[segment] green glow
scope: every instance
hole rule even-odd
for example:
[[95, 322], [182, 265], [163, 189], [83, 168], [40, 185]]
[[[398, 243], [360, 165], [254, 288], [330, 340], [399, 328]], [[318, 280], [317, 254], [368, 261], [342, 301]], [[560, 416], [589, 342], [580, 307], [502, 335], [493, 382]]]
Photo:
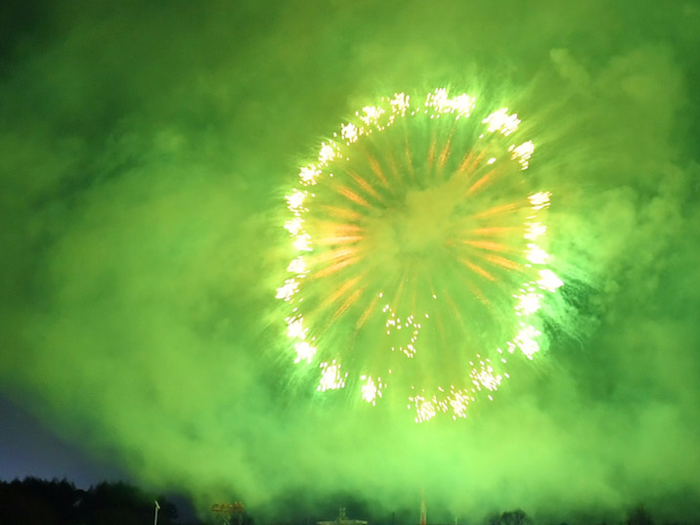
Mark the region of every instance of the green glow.
[[[365, 0], [160, 2], [46, 1], [5, 3], [0, 30], [0, 391], [31, 412], [61, 439], [123, 469], [140, 487], [190, 492], [209, 516], [212, 503], [242, 500], [258, 523], [290, 523], [289, 511], [313, 517], [325, 495], [342, 491], [374, 503], [388, 517], [395, 506], [414, 510], [405, 523], [416, 522], [420, 489], [425, 487], [430, 523], [481, 524], [484, 512], [522, 508], [539, 523], [620, 523], [629, 504], [647, 503], [659, 523], [688, 522], [683, 501], [699, 501], [700, 290], [697, 125], [699, 21], [697, 2], [555, 2], [429, 1], [381, 2]], [[448, 211], [456, 205], [447, 185], [415, 189], [392, 215], [376, 219], [371, 255], [338, 270], [335, 284], [314, 288], [297, 275], [317, 275], [319, 247], [319, 202], [366, 209], [329, 188], [324, 163], [337, 166], [335, 143], [360, 166], [363, 143], [405, 159], [401, 130], [434, 87], [450, 85], [438, 118], [416, 117], [408, 132], [416, 161], [426, 164], [433, 130], [440, 146], [454, 124], [453, 152], [490, 132], [494, 150], [484, 151], [482, 168], [507, 168], [508, 177], [479, 195], [526, 198], [522, 212], [502, 217], [519, 232], [495, 244], [516, 246], [524, 264], [529, 242], [541, 247], [550, 257], [524, 274], [485, 263], [488, 245], [462, 245], [473, 268], [422, 255], [453, 237]], [[429, 397], [474, 380], [482, 387], [476, 396], [454, 397], [469, 408], [465, 420], [426, 404], [429, 423], [417, 425], [407, 397]], [[412, 257], [449, 293], [408, 280], [401, 298], [392, 277]], [[273, 298], [278, 294], [309, 298], [304, 323], [287, 336], [290, 303]], [[481, 122], [502, 108], [501, 127], [517, 112], [518, 128], [506, 136]], [[388, 129], [365, 135], [380, 106], [395, 122]], [[328, 385], [346, 382], [344, 388], [318, 393], [323, 362], [332, 367]], [[368, 289], [336, 320], [328, 319], [363, 285]], [[359, 331], [356, 324], [376, 290], [377, 304]], [[347, 279], [362, 276], [361, 267], [373, 271], [333, 299]], [[368, 165], [368, 189], [387, 194]], [[528, 341], [528, 325], [539, 331], [537, 353]], [[428, 354], [444, 337], [451, 343], [445, 353]], [[286, 207], [285, 194], [301, 210], [305, 223]], [[370, 190], [354, 188], [356, 196], [374, 204]], [[256, 518], [276, 506], [281, 519]], [[347, 344], [360, 349], [354, 362]]]
[[[539, 331], [542, 292], [555, 292], [563, 283], [546, 264], [550, 256], [541, 245], [546, 233], [541, 211], [550, 204], [550, 193], [535, 187], [524, 173], [535, 149], [532, 141], [519, 135], [520, 118], [506, 109], [482, 110], [476, 98], [466, 94], [450, 95], [446, 89], [437, 89], [420, 98], [400, 92], [374, 106], [365, 106], [328, 141], [322, 143], [316, 160], [299, 170], [299, 185], [285, 197], [292, 217], [285, 222], [295, 253], [287, 268], [288, 276], [276, 295], [289, 305], [286, 322], [295, 364], [320, 368], [319, 392], [349, 387], [373, 405], [387, 388], [404, 396], [417, 421], [426, 421], [441, 412], [465, 418], [467, 405], [483, 390], [489, 399], [503, 379], [503, 347], [511, 353], [518, 349], [529, 360], [540, 350]], [[387, 381], [375, 384], [371, 377], [385, 377]]]

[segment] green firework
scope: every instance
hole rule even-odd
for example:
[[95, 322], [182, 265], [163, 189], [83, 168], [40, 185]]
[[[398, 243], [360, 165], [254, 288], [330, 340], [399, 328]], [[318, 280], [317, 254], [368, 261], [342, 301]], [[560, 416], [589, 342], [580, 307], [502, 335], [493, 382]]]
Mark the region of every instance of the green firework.
[[389, 391], [405, 398], [417, 421], [426, 421], [439, 413], [450, 413], [454, 418], [466, 416], [467, 406], [482, 394], [489, 398], [508, 374], [504, 369], [510, 354], [519, 353], [531, 360], [539, 350], [543, 327], [539, 316], [543, 294], [554, 293], [563, 283], [547, 264], [545, 210], [550, 204], [550, 193], [531, 184], [526, 171], [535, 146], [519, 132], [520, 119], [505, 108], [480, 110], [475, 99], [466, 94], [450, 96], [446, 89], [436, 89], [417, 104], [404, 92], [363, 108], [330, 139], [322, 144], [316, 161], [301, 168], [298, 186], [286, 198], [292, 218], [285, 223], [296, 254], [287, 267], [288, 276], [276, 296], [288, 304], [287, 332], [295, 365], [318, 367], [320, 391], [348, 388], [373, 405]]

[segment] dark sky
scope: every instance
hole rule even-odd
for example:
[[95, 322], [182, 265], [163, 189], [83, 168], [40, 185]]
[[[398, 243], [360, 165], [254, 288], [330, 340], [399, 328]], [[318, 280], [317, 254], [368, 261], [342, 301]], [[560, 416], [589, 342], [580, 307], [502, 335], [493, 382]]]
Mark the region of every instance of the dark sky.
[[[123, 2], [59, 0], [3, 4], [0, 22], [0, 478], [30, 475], [67, 477], [85, 486], [105, 478], [126, 478], [149, 488], [187, 493], [204, 509], [217, 499], [239, 499], [258, 509], [303, 490], [307, 503], [342, 490], [367, 501], [378, 515], [396, 507], [416, 508], [420, 492], [447, 516], [475, 516], [518, 507], [543, 520], [595, 515], [616, 519], [641, 502], [659, 519], [697, 519], [700, 494], [700, 356], [699, 148], [700, 8], [696, 2], [608, 1], [299, 1]], [[298, 170], [353, 111], [398, 91], [423, 93], [440, 86], [477, 93], [487, 104], [508, 105], [519, 112], [538, 148], [530, 171], [554, 195], [548, 220], [554, 264], [566, 282], [547, 332], [548, 344], [531, 366], [520, 366], [492, 402], [476, 405], [467, 420], [414, 424], [411, 415], [389, 403], [369, 409], [339, 396], [315, 396], [291, 364], [282, 308], [274, 297], [289, 259], [285, 199]]]
[[129, 479], [128, 475], [113, 465], [90, 458], [80, 446], [79, 439], [72, 443], [62, 439], [24, 409], [4, 397], [0, 402], [0, 413], [2, 417], [2, 436], [3, 450], [0, 459], [0, 471], [4, 480], [34, 476], [46, 479], [65, 478], [73, 482], [79, 487], [86, 488], [105, 480], [113, 481]]

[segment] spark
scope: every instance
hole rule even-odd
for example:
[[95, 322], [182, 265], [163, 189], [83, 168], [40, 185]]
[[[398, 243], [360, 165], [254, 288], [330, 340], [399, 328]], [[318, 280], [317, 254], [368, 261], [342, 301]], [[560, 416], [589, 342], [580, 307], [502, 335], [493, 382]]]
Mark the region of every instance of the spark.
[[351, 123], [341, 126], [341, 137], [346, 140], [348, 144], [356, 142], [359, 136], [359, 131], [358, 127]]
[[291, 234], [289, 235], [295, 236], [299, 235], [302, 231], [303, 225], [303, 221], [300, 217], [296, 217], [290, 220], [285, 223], [285, 229]]
[[534, 211], [538, 211], [549, 205], [551, 192], [539, 192], [529, 196], [529, 199], [532, 205]]
[[299, 251], [312, 251], [311, 246], [311, 238], [309, 234], [305, 233], [301, 233], [295, 237], [293, 244], [294, 248]]
[[337, 149], [332, 144], [328, 144], [324, 143], [321, 147], [319, 154], [319, 161], [321, 166], [325, 166], [336, 158], [337, 154]]
[[294, 318], [289, 318], [288, 321], [287, 337], [292, 338], [305, 339], [308, 332], [308, 328], [304, 327], [303, 318], [301, 316]]
[[535, 244], [531, 243], [527, 245], [527, 251], [526, 256], [527, 260], [534, 264], [540, 265], [545, 264], [550, 255], [540, 247]]
[[307, 364], [311, 364], [312, 360], [316, 353], [317, 349], [305, 341], [301, 341], [295, 345], [296, 359], [295, 357], [294, 363], [297, 364], [305, 360]]
[[529, 316], [537, 312], [541, 306], [541, 295], [533, 291], [527, 291], [527, 292], [514, 296], [518, 300], [515, 309], [518, 315], [523, 316]]
[[291, 298], [297, 291], [299, 287], [299, 283], [293, 279], [288, 279], [283, 286], [279, 287], [277, 290], [276, 298], [286, 300], [284, 301], [289, 301]]
[[382, 397], [382, 392], [384, 385], [379, 377], [376, 381], [371, 376], [367, 375], [363, 375], [359, 378], [364, 382], [361, 387], [361, 393], [363, 400], [375, 406], [377, 399]]
[[512, 158], [518, 160], [523, 170], [527, 169], [529, 165], [529, 160], [534, 152], [534, 145], [531, 140], [524, 143], [516, 147], [512, 145]]
[[306, 264], [305, 260], [301, 257], [297, 257], [290, 262], [287, 268], [287, 271], [298, 275], [303, 275], [307, 273], [306, 268]]
[[385, 110], [379, 107], [371, 106], [366, 106], [362, 108], [364, 115], [360, 115], [359, 112], [357, 114], [362, 122], [367, 126], [376, 125], [379, 121], [380, 117], [384, 114]]
[[305, 200], [307, 196], [307, 192], [294, 189], [291, 195], [286, 197], [288, 208], [293, 212], [297, 214], [304, 211], [303, 206]]
[[[322, 172], [323, 171], [312, 164], [311, 165], [305, 166], [300, 169], [299, 175], [300, 181], [302, 185], [314, 185], [317, 183], [317, 179]], [[318, 155], [321, 157], [321, 154]]]
[[527, 325], [522, 327], [522, 328], [513, 341], [515, 345], [528, 359], [532, 360], [534, 354], [539, 351], [540, 348], [536, 337], [542, 334], [539, 331], [531, 325]]
[[402, 117], [404, 117], [407, 111], [410, 106], [410, 97], [403, 93], [395, 93], [393, 98], [389, 102], [391, 106], [393, 114], [397, 114]]
[[550, 292], [554, 292], [559, 288], [564, 285], [564, 282], [552, 271], [548, 269], [544, 269], [539, 271], [539, 275], [541, 278], [537, 283], [541, 288]]
[[447, 93], [447, 89], [441, 88], [435, 90], [427, 95], [425, 106], [429, 108], [433, 108], [437, 114], [456, 113], [458, 117], [468, 117], [475, 106], [475, 99], [466, 94], [462, 94], [455, 97], [450, 98]]
[[502, 135], [507, 136], [516, 131], [520, 122], [516, 114], [508, 115], [508, 108], [502, 108], [492, 113], [481, 122], [488, 125], [488, 131], [492, 133], [497, 131], [501, 133]]
[[546, 225], [539, 222], [526, 222], [526, 232], [524, 238], [532, 241], [536, 241], [540, 237], [546, 234], [547, 229]]
[[345, 380], [348, 376], [347, 372], [343, 375], [341, 371], [341, 365], [334, 360], [330, 364], [326, 362], [320, 363], [321, 373], [321, 378], [319, 383], [318, 390], [322, 392], [328, 390], [337, 390], [345, 387]]

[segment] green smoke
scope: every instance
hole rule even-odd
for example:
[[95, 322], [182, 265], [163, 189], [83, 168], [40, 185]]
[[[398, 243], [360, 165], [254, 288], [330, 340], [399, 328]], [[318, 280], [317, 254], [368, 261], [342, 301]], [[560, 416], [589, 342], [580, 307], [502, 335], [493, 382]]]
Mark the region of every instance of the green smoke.
[[[584, 509], [614, 515], [641, 501], [659, 516], [686, 516], [685, 503], [700, 492], [699, 458], [700, 420], [695, 393], [700, 380], [697, 321], [699, 236], [696, 102], [700, 13], [692, 3], [586, 2], [572, 7], [546, 1], [536, 3], [370, 2], [191, 2], [110, 3], [67, 1], [48, 2], [28, 15], [13, 18], [16, 30], [2, 37], [0, 89], [1, 224], [0, 383], [2, 391], [40, 415], [60, 435], [125, 468], [146, 485], [187, 490], [206, 508], [217, 498], [232, 496], [253, 511], [302, 486], [312, 499], [339, 490], [353, 492], [381, 506], [417, 508], [420, 489], [455, 515], [519, 507], [534, 515], [559, 517]], [[286, 362], [278, 353], [283, 326], [276, 317], [274, 291], [288, 255], [279, 217], [284, 214], [283, 196], [303, 157], [361, 100], [406, 89], [472, 84], [475, 76], [537, 128], [525, 132], [537, 142], [537, 159], [547, 159], [546, 181], [558, 181], [549, 221], [553, 253], [564, 254], [576, 332], [553, 335], [548, 359], [533, 370], [524, 369], [464, 423], [417, 426], [407, 414], [317, 399], [302, 389], [289, 388]]]

